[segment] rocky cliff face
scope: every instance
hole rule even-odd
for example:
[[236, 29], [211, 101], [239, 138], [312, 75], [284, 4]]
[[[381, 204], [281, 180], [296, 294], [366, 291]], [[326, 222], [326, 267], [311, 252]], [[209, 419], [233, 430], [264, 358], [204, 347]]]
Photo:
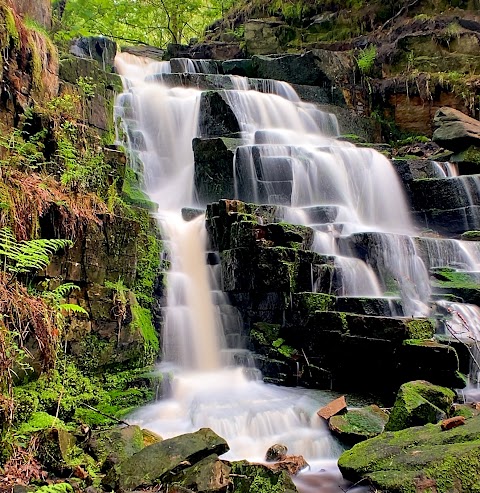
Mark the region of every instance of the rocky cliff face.
[[52, 23], [52, 8], [50, 0], [37, 0], [33, 2], [30, 0], [12, 0], [12, 4], [17, 13], [23, 16], [27, 16], [34, 20], [46, 28], [50, 28]]

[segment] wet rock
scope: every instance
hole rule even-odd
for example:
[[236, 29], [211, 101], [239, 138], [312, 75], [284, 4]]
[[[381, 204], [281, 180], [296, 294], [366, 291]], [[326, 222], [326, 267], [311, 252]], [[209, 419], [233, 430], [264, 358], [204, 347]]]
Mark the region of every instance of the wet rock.
[[379, 436], [356, 445], [348, 451], [343, 453], [338, 462], [342, 474], [348, 479], [354, 482], [363, 480], [363, 484], [368, 484], [381, 491], [419, 491], [419, 485], [426, 485], [428, 480], [431, 488], [437, 488], [437, 491], [449, 491], [468, 492], [473, 491], [480, 482], [480, 471], [478, 467], [478, 458], [480, 454], [480, 417], [468, 419], [465, 425], [442, 432], [440, 425], [429, 425], [411, 428], [396, 432], [383, 433]]
[[343, 442], [347, 444], [354, 444], [359, 442], [376, 436], [383, 432], [385, 425], [388, 421], [388, 417], [387, 413], [375, 405], [364, 407], [364, 408], [348, 410], [345, 414], [332, 416], [329, 421], [329, 429]]
[[162, 481], [166, 477], [170, 477], [172, 472], [177, 473], [186, 468], [213, 454], [221, 455], [229, 450], [227, 443], [210, 429], [204, 428], [196, 432], [178, 436], [149, 446], [112, 468], [103, 481], [104, 485], [111, 488], [127, 489], [134, 489], [140, 486], [150, 486]]
[[453, 108], [447, 107], [442, 107], [436, 112], [433, 123], [436, 128], [433, 135], [433, 140], [443, 147], [456, 151], [465, 149], [472, 145], [476, 146], [480, 146], [480, 122]]
[[303, 456], [288, 455], [274, 464], [268, 464], [267, 466], [273, 471], [285, 471], [292, 475], [296, 475], [303, 470], [309, 467], [309, 465], [306, 461]]
[[263, 492], [275, 491], [277, 493], [297, 493], [297, 490], [291, 479], [289, 474], [285, 471], [274, 471], [267, 466], [260, 464], [253, 464], [246, 461], [237, 461], [228, 463], [231, 468], [230, 476], [233, 487], [232, 491], [239, 493], [249, 493], [254, 491]]
[[319, 416], [327, 420], [333, 416], [346, 411], [347, 407], [345, 396], [341, 396], [318, 410], [317, 413]]
[[[446, 386], [453, 388], [462, 388], [464, 384], [461, 377], [458, 373], [459, 367], [459, 356], [460, 352], [463, 348], [456, 349], [449, 343], [443, 343], [433, 340], [426, 339], [422, 340], [406, 340], [398, 352], [397, 368], [399, 373], [403, 377], [403, 381], [408, 380], [414, 380], [419, 378], [430, 381], [435, 384]], [[466, 354], [463, 358], [465, 362], [469, 360]]]
[[78, 57], [83, 58], [92, 59], [98, 62], [103, 69], [107, 71], [112, 71], [114, 65], [114, 61], [117, 51], [117, 44], [112, 40], [108, 38], [101, 36], [97, 37], [82, 37], [74, 39], [71, 43], [70, 48], [70, 53]]
[[182, 218], [186, 221], [190, 221], [202, 215], [204, 215], [205, 211], [201, 209], [191, 208], [182, 208], [181, 212], [182, 214]]
[[455, 397], [455, 393], [450, 389], [432, 384], [426, 381], [414, 381], [403, 384], [400, 388], [385, 429], [389, 431], [396, 431], [410, 427], [430, 423], [436, 423], [442, 419], [445, 419], [450, 412]]
[[102, 470], [107, 470], [115, 465], [132, 456], [144, 448], [144, 439], [142, 431], [139, 426], [129, 426], [124, 428], [116, 428], [104, 431], [94, 431], [87, 445], [93, 456], [99, 464]]
[[194, 175], [195, 185], [199, 202], [205, 204], [216, 201], [223, 198], [229, 198], [234, 196], [233, 163], [233, 152], [228, 149], [224, 141], [220, 138], [201, 139], [195, 138], [192, 143], [194, 155], [194, 164], [195, 168]]
[[279, 461], [283, 460], [286, 456], [288, 450], [286, 446], [281, 444], [274, 444], [268, 449], [266, 453], [265, 460], [270, 462], [273, 461]]
[[253, 77], [256, 75], [253, 66], [252, 59], [233, 59], [222, 62], [222, 69], [224, 74], [238, 75], [245, 77]]
[[350, 297], [337, 297], [333, 307], [340, 312], [346, 312], [364, 315], [382, 316], [402, 315], [402, 310], [401, 302], [400, 298], [379, 298], [374, 297], [370, 298]]
[[238, 122], [232, 110], [220, 93], [215, 91], [202, 92], [200, 104], [200, 114], [199, 127], [201, 137], [206, 138], [226, 136], [236, 135], [240, 130]]

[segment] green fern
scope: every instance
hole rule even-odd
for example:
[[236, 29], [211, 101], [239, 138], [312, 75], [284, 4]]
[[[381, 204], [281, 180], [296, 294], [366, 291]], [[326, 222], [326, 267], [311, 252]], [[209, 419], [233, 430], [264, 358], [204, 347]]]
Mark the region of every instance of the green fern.
[[69, 303], [61, 303], [72, 291], [81, 289], [75, 284], [70, 282], [62, 284], [52, 290], [49, 290], [50, 279], [41, 284], [47, 289], [41, 292], [40, 294], [53, 309], [57, 312], [59, 320], [57, 320], [63, 324], [64, 320], [63, 312], [72, 313], [78, 313], [89, 316], [89, 313], [82, 307], [77, 304]]
[[70, 484], [66, 483], [58, 483], [56, 484], [46, 485], [41, 487], [36, 490], [35, 489], [35, 493], [73, 493], [74, 491], [73, 487]]
[[12, 232], [9, 228], [2, 228], [0, 231], [0, 259], [2, 266], [2, 270], [15, 274], [22, 273], [27, 273], [45, 268], [50, 262], [51, 256], [59, 250], [73, 245], [73, 241], [62, 239], [40, 239], [18, 242]]

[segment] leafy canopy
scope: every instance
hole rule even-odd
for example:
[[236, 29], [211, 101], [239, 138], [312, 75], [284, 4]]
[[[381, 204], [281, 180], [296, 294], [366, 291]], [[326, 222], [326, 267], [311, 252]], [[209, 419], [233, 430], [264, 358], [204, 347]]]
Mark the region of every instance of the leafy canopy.
[[199, 37], [206, 26], [218, 18], [233, 4], [233, 0], [184, 0], [180, 2], [176, 0], [67, 0], [61, 21], [62, 29], [57, 35], [67, 37], [91, 35], [101, 35], [114, 38], [121, 42], [130, 43], [143, 43], [165, 48], [167, 43], [185, 43], [192, 37]]

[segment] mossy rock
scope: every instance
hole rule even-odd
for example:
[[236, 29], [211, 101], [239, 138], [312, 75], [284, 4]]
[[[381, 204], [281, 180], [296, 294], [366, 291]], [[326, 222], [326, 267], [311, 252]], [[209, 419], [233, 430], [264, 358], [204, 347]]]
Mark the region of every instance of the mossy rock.
[[[428, 424], [424, 426], [411, 428], [395, 432], [387, 432], [356, 445], [351, 449], [343, 453], [338, 462], [339, 467], [344, 477], [354, 482], [362, 480], [367, 482], [377, 490], [392, 493], [414, 493], [418, 491], [435, 491], [439, 493], [463, 492], [474, 493], [480, 492], [480, 470], [478, 466], [480, 458], [480, 417], [475, 417], [467, 420], [465, 425], [442, 432], [440, 425]], [[431, 489], [417, 489], [421, 485], [429, 485]]]
[[227, 463], [220, 460], [216, 454], [212, 454], [196, 463], [192, 466], [185, 469], [171, 479], [167, 480], [168, 484], [176, 486], [180, 485], [198, 493], [209, 493], [225, 491], [230, 483], [229, 475], [230, 469]]
[[388, 421], [384, 429], [390, 431], [396, 431], [410, 427], [430, 423], [436, 423], [449, 415], [456, 394], [450, 389], [432, 384], [422, 380], [418, 380], [403, 384], [400, 388], [398, 393]]
[[132, 456], [144, 448], [144, 437], [141, 429], [137, 426], [130, 426], [122, 428], [116, 428], [104, 431], [93, 432], [93, 433], [88, 443], [88, 447], [92, 454], [99, 464], [101, 469], [106, 469]]
[[464, 232], [461, 236], [461, 239], [465, 241], [480, 241], [480, 231], [474, 230], [470, 230], [472, 231], [468, 231]]
[[253, 464], [246, 461], [237, 461], [235, 462], [230, 462], [231, 472], [230, 472], [233, 485], [232, 491], [236, 493], [296, 493], [297, 490], [290, 477], [286, 471], [282, 471], [274, 472], [266, 466], [261, 464]]
[[388, 421], [388, 417], [387, 413], [375, 405], [362, 408], [349, 410], [344, 414], [331, 417], [329, 421], [329, 427], [333, 434], [337, 436], [343, 442], [349, 444], [354, 444], [359, 442], [376, 436], [383, 432], [385, 425]]
[[192, 465], [213, 454], [222, 454], [228, 451], [229, 447], [225, 440], [208, 428], [203, 428], [196, 432], [182, 435], [156, 443], [144, 448], [140, 451], [111, 469], [103, 481], [104, 487], [125, 490], [132, 490], [141, 485], [146, 486], [153, 485], [164, 480], [183, 467], [186, 461]]

